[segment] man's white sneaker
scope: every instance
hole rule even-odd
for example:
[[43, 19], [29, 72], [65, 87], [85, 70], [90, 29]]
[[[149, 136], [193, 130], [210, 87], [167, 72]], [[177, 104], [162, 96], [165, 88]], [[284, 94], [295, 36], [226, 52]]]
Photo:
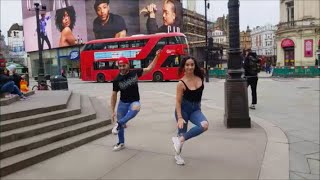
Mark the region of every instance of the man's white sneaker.
[[115, 146], [114, 144], [113, 151], [117, 151], [121, 150], [125, 148], [125, 145], [122, 143], [117, 143]]
[[175, 155], [176, 164], [179, 165], [184, 165], [185, 163], [184, 159], [180, 156], [182, 155]]
[[180, 154], [182, 145], [178, 137], [172, 137], [172, 139], [173, 145], [177, 155], [179, 155]]
[[117, 135], [118, 133], [119, 125], [120, 124], [116, 123], [112, 130], [112, 134]]

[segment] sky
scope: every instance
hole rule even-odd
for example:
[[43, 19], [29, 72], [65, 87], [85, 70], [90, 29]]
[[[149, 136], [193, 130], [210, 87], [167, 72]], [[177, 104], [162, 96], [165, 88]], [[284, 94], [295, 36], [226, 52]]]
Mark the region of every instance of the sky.
[[[252, 30], [252, 27], [261, 26], [265, 25], [269, 23], [274, 25], [279, 23], [279, 12], [280, 0], [240, 0], [240, 31], [247, 29], [246, 28], [248, 24]], [[0, 24], [0, 28], [2, 32], [5, 36], [12, 24], [17, 23], [22, 24], [21, 0], [0, 0], [0, 11], [1, 15]], [[222, 16], [228, 14], [228, 9], [227, 5], [229, 0], [209, 0], [210, 4], [210, 9], [206, 12], [208, 12], [208, 19], [212, 21]], [[197, 2], [196, 8], [197, 12], [204, 14], [204, 0], [196, 0]]]

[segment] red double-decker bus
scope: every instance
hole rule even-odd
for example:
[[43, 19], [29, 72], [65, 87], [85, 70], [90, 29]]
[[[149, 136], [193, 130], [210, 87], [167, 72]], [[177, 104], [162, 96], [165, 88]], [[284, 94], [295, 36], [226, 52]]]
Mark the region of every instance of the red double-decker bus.
[[3, 55], [3, 54], [0, 53], [0, 67], [6, 67], [6, 61]]
[[181, 33], [157, 33], [159, 34], [145, 35], [134, 35], [129, 37], [121, 38], [100, 39], [87, 42], [81, 52], [80, 57], [81, 79], [85, 81], [95, 81], [99, 82], [112, 81], [117, 76], [119, 72], [117, 64], [117, 59], [122, 56], [129, 58], [131, 68], [146, 68], [154, 58], [158, 49], [162, 49], [154, 69], [150, 72], [140, 77], [139, 80], [148, 80], [159, 81], [176, 80], [180, 78], [177, 72], [181, 60], [181, 56], [187, 54], [189, 51], [186, 36]]

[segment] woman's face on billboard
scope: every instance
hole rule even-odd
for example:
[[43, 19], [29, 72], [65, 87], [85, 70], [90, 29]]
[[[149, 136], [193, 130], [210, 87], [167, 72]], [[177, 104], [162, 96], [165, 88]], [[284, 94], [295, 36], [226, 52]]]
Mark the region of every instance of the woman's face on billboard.
[[163, 21], [164, 25], [169, 26], [167, 25], [172, 25], [174, 24], [176, 15], [174, 11], [174, 4], [170, 2], [165, 2], [163, 5]]
[[65, 11], [64, 14], [62, 21], [64, 27], [69, 27], [71, 23], [70, 20], [71, 22], [69, 14]]
[[97, 14], [102, 21], [107, 21], [109, 16], [109, 5], [106, 3], [101, 3], [97, 8]]

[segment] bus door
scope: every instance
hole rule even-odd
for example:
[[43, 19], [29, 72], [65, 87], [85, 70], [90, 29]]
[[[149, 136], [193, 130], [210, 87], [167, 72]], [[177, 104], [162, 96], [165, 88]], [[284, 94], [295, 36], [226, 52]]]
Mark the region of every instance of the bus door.
[[161, 65], [161, 71], [163, 72], [164, 76], [163, 76], [165, 80], [179, 79], [178, 78], [178, 70], [181, 60], [181, 56], [179, 55], [168, 55], [166, 59]]

